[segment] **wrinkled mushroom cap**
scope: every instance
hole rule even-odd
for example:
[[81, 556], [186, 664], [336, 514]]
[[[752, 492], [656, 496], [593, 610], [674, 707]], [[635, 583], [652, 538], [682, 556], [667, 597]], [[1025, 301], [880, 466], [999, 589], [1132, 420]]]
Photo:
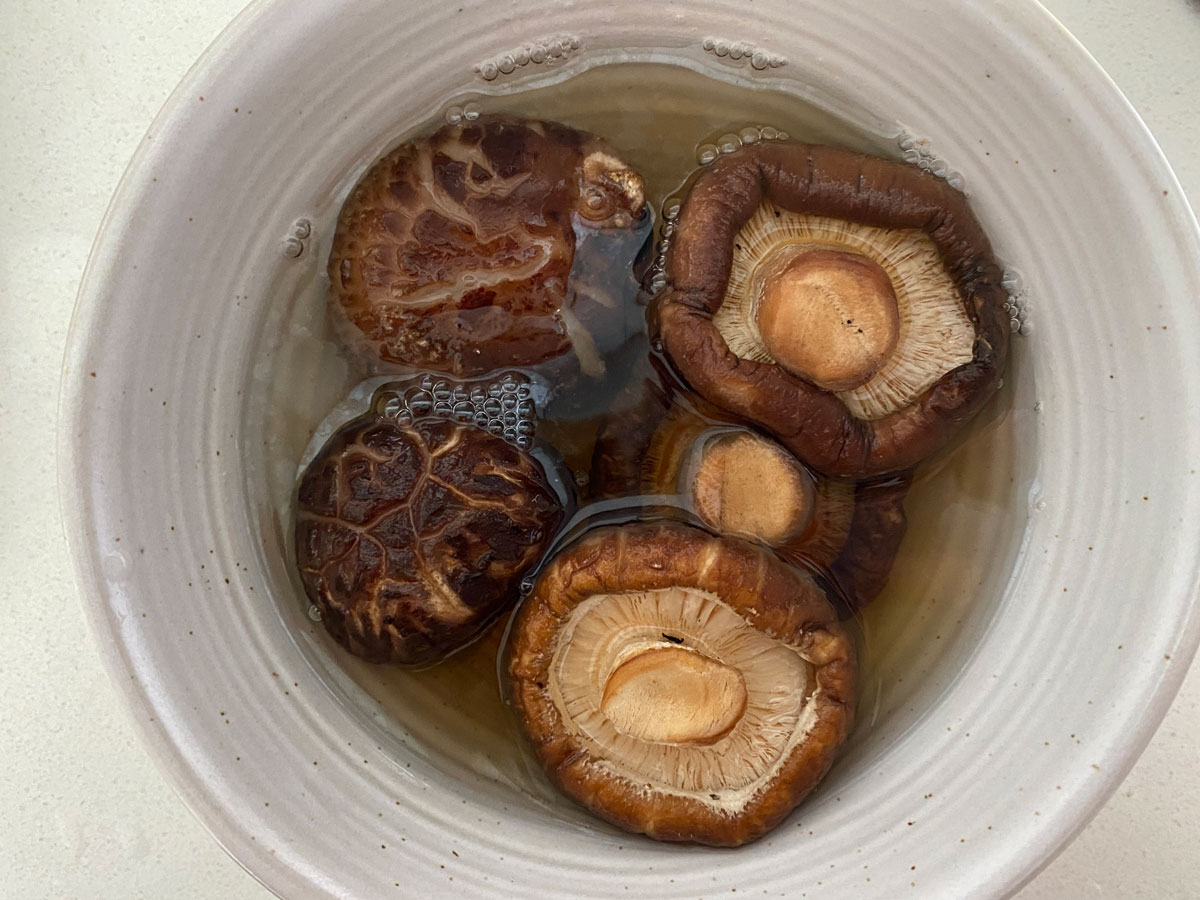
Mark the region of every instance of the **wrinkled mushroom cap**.
[[355, 187], [341, 211], [328, 266], [334, 310], [349, 323], [348, 342], [365, 350], [373, 370], [388, 373], [405, 366], [473, 377], [502, 367], [535, 365], [572, 349], [567, 291], [577, 242], [576, 229], [628, 229], [645, 218], [642, 179], [593, 136], [556, 123], [488, 116], [469, 123], [445, 126], [431, 135], [406, 143], [379, 160]]
[[347, 423], [332, 436], [305, 471], [298, 493], [295, 533], [297, 561], [305, 589], [331, 635], [349, 651], [370, 661], [414, 664], [434, 662], [471, 641], [517, 598], [519, 580], [541, 557], [563, 516], [563, 509], [540, 464], [527, 453], [478, 427], [431, 418], [403, 421], [373, 412]]
[[516, 615], [509, 640], [506, 665], [514, 710], [548, 776], [571, 797], [615, 825], [659, 839], [736, 846], [761, 836], [789, 813], [826, 773], [849, 729], [853, 715], [856, 657], [852, 642], [818, 584], [760, 547], [681, 525], [645, 524], [598, 529], [550, 560]]
[[765, 427], [806, 463], [827, 474], [862, 478], [908, 469], [937, 448], [988, 399], [998, 386], [1008, 348], [1001, 272], [962, 194], [937, 178], [914, 167], [827, 147], [773, 143], [754, 145], [724, 157], [698, 177], [685, 200], [667, 258], [667, 287], [657, 303], [659, 330], [667, 355], [692, 387], [712, 403]]

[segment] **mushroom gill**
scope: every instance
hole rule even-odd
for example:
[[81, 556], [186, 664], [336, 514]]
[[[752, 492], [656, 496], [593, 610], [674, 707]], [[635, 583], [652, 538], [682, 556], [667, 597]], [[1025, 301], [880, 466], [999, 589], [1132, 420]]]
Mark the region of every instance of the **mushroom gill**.
[[614, 825], [663, 840], [734, 846], [756, 839], [781, 821], [825, 775], [851, 726], [857, 665], [854, 646], [820, 587], [807, 575], [788, 566], [761, 547], [676, 524], [642, 524], [598, 529], [551, 559], [516, 615], [505, 654], [513, 708], [548, 776], [568, 795]]
[[824, 146], [764, 142], [730, 153], [699, 175], [685, 200], [666, 260], [667, 287], [657, 301], [658, 328], [667, 355], [688, 383], [708, 401], [765, 427], [804, 462], [829, 475], [863, 478], [909, 469], [943, 444], [997, 389], [1006, 358], [1008, 339], [1001, 271], [963, 195], [939, 179], [914, 167]]
[[[584, 363], [594, 367], [589, 336], [579, 315], [570, 313], [569, 281], [581, 236], [608, 231], [630, 233], [638, 244], [647, 221], [641, 177], [621, 161], [595, 136], [555, 123], [487, 115], [460, 125], [450, 125], [396, 148], [373, 165], [355, 187], [341, 210], [328, 265], [332, 304], [348, 344], [360, 353], [371, 371], [390, 373], [410, 367], [466, 376], [481, 375], [503, 367], [535, 365], [579, 347]], [[639, 246], [618, 248], [632, 259]]]

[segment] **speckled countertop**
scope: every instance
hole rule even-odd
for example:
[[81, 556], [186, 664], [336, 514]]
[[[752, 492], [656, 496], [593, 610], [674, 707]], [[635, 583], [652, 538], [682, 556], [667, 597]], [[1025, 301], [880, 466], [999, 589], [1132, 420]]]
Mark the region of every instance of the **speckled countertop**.
[[[93, 0], [11, 0], [0, 5], [0, 203], [0, 561], [0, 604], [7, 614], [0, 635], [0, 810], [0, 896], [22, 900], [77, 898], [96, 900], [266, 898], [269, 894], [227, 857], [174, 795], [133, 736], [87, 631], [65, 553], [55, 494], [54, 432], [60, 363], [74, 296], [94, 234], [119, 177], [156, 111], [190, 64], [242, 5], [243, 0]], [[1091, 897], [1191, 900], [1200, 894], [1200, 674], [1193, 670], [1155, 739], [1116, 795], [1069, 849], [1018, 896], [1023, 900], [1066, 900]], [[1200, 204], [1200, 0], [1048, 0], [1047, 4], [1107, 68], [1154, 131], [1195, 206]]]

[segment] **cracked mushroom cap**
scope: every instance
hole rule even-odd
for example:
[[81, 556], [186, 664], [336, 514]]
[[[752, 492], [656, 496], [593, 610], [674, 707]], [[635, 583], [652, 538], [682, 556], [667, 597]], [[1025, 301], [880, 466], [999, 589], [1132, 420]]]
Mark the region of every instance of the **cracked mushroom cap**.
[[698, 177], [685, 200], [667, 259], [667, 286], [657, 305], [658, 327], [667, 355], [692, 387], [712, 403], [764, 426], [804, 462], [829, 475], [862, 478], [908, 469], [941, 446], [997, 390], [1007, 356], [1008, 334], [1001, 269], [992, 256], [989, 243], [961, 193], [916, 167], [824, 146], [774, 143], [753, 145], [722, 158]]
[[565, 513], [540, 463], [525, 451], [472, 424], [407, 416], [402, 409], [396, 418], [374, 411], [351, 421], [336, 431], [304, 472], [299, 489], [295, 530], [297, 562], [307, 595], [321, 611], [328, 632], [349, 651], [370, 661], [415, 664], [435, 662], [470, 642], [517, 599], [519, 580], [539, 561]]
[[902, 505], [912, 478], [908, 473], [864, 483], [826, 477], [807, 468], [780, 444], [752, 428], [721, 419], [719, 412], [694, 395], [681, 395], [670, 401], [649, 384], [642, 404], [607, 421], [597, 442], [591, 480], [609, 495], [673, 495], [708, 528], [717, 533], [750, 539], [768, 545], [786, 560], [828, 575], [847, 613], [869, 604], [886, 584], [908, 523]]
[[677, 524], [642, 524], [598, 529], [551, 559], [516, 615], [506, 651], [512, 706], [550, 779], [569, 796], [612, 824], [662, 840], [735, 847], [758, 838], [781, 821], [826, 774], [852, 723], [857, 666], [854, 646], [818, 584], [760, 547]]
[[560, 355], [581, 341], [586, 353], [592, 340], [568, 302], [568, 284], [579, 234], [605, 230], [628, 230], [645, 219], [642, 179], [593, 136], [553, 122], [487, 116], [461, 125], [449, 125], [395, 149], [377, 162], [354, 188], [341, 211], [328, 266], [334, 308], [345, 316], [351, 343], [367, 353], [372, 370], [388, 372], [407, 366], [465, 376], [481, 375], [506, 366], [532, 366]]

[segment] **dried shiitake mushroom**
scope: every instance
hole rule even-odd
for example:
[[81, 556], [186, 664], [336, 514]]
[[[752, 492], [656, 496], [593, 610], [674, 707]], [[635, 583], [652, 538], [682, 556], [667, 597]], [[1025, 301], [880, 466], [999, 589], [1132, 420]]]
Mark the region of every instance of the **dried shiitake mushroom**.
[[1008, 319], [1003, 312], [1002, 272], [963, 195], [938, 178], [915, 167], [834, 148], [792, 143], [754, 144], [722, 158], [696, 178], [683, 206], [666, 262], [667, 285], [657, 305], [658, 327], [667, 355], [690, 384], [709, 401], [765, 427], [804, 462], [832, 476], [865, 477], [908, 469], [939, 447], [997, 390], [1008, 351]]
[[565, 353], [576, 343], [583, 365], [594, 364], [591, 337], [571, 307], [568, 283], [579, 237], [600, 230], [627, 231], [646, 221], [642, 179], [594, 136], [553, 122], [487, 116], [459, 125], [446, 125], [432, 134], [400, 146], [377, 162], [356, 186], [341, 211], [328, 266], [334, 307], [351, 323], [351, 343], [367, 349], [373, 370], [387, 372], [408, 366], [466, 376], [481, 375], [504, 367], [534, 365]]
[[788, 566], [762, 547], [677, 524], [638, 524], [597, 529], [551, 559], [516, 614], [506, 651], [511, 703], [537, 757], [556, 786], [596, 814], [620, 827], [661, 839], [735, 847], [759, 837], [783, 819], [826, 774], [852, 723], [857, 666], [855, 649], [821, 588], [806, 574]]
[[564, 516], [563, 504], [540, 462], [520, 447], [526, 430], [479, 427], [476, 416], [485, 416], [484, 403], [504, 398], [485, 395], [474, 411], [470, 399], [462, 401], [458, 422], [437, 417], [431, 392], [418, 385], [404, 393], [385, 386], [377, 394], [371, 411], [337, 430], [306, 469], [299, 488], [295, 532], [296, 557], [305, 589], [331, 635], [351, 652], [373, 662], [432, 663], [468, 643], [517, 599], [519, 580], [539, 561]]
[[[766, 544], [787, 561], [826, 573], [838, 590], [838, 599], [849, 612], [871, 603], [885, 585], [907, 525], [903, 501], [912, 478], [906, 473], [870, 483], [825, 477], [810, 470], [779, 443], [744, 424], [721, 420], [719, 412], [694, 395], [681, 394], [670, 401], [648, 384], [644, 401], [634, 410], [612, 418], [601, 431], [594, 455], [591, 481], [609, 495], [673, 495], [708, 528], [718, 533], [743, 537]], [[646, 429], [647, 420], [657, 424]]]

